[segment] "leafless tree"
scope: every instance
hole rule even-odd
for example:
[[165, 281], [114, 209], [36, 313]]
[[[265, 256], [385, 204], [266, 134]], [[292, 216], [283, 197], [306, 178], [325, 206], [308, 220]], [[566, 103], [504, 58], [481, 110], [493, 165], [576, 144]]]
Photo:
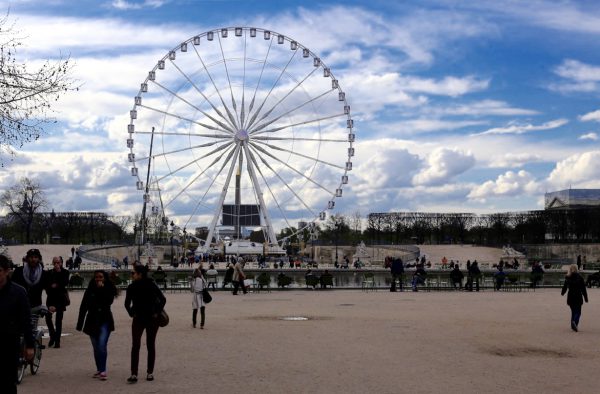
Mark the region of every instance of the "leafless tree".
[[8, 209], [9, 215], [16, 219], [22, 224], [25, 229], [27, 243], [31, 243], [31, 230], [35, 214], [48, 205], [43, 191], [38, 183], [27, 178], [22, 178], [18, 184], [14, 185], [4, 192], [0, 197], [0, 204]]
[[44, 62], [38, 69], [29, 66], [17, 58], [17, 49], [23, 46], [23, 39], [10, 21], [7, 13], [0, 21], [0, 163], [4, 163], [5, 154], [12, 156], [16, 147], [21, 148], [24, 144], [38, 139], [43, 132], [43, 125], [56, 122], [53, 116], [53, 105], [66, 91], [78, 89], [71, 78], [72, 64], [68, 58]]

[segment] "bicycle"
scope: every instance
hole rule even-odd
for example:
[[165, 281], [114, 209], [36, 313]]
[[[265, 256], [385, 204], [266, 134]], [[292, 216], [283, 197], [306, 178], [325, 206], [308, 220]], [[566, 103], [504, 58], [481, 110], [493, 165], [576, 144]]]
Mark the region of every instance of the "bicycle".
[[28, 365], [29, 365], [31, 374], [35, 376], [40, 366], [42, 355], [42, 351], [45, 347], [43, 344], [44, 329], [38, 327], [38, 321], [40, 317], [45, 316], [49, 313], [48, 307], [41, 305], [31, 309], [31, 323], [33, 331], [34, 341], [34, 355], [32, 361], [27, 361], [25, 357], [25, 350], [26, 350], [24, 337], [21, 335], [20, 342], [20, 350], [17, 379], [17, 384], [21, 383]]

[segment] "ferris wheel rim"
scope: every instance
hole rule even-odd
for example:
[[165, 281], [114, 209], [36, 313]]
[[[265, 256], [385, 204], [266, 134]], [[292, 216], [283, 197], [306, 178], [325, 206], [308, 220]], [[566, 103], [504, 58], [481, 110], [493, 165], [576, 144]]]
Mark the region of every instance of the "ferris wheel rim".
[[[209, 40], [214, 40], [215, 36], [220, 40], [219, 36], [226, 38], [230, 32], [238, 36], [238, 31], [242, 36], [248, 33], [252, 34], [253, 29], [255, 35], [261, 34], [266, 35], [272, 35], [277, 37], [278, 44], [289, 43], [291, 47], [296, 47], [294, 53], [302, 52], [303, 57], [311, 57], [315, 68], [313, 71], [322, 68], [324, 72], [332, 81], [332, 91], [338, 89], [339, 101], [343, 101], [344, 105], [344, 113], [335, 115], [336, 116], [345, 116], [347, 120], [348, 138], [336, 140], [320, 139], [313, 139], [321, 144], [324, 141], [333, 141], [342, 143], [348, 143], [348, 155], [345, 168], [343, 170], [343, 174], [336, 190], [332, 192], [327, 206], [314, 218], [309, 223], [324, 219], [323, 213], [327, 210], [333, 209], [336, 199], [341, 197], [341, 190], [348, 180], [348, 173], [352, 168], [352, 156], [354, 156], [354, 127], [348, 103], [345, 94], [341, 88], [338, 81], [334, 76], [329, 67], [314, 53], [294, 39], [274, 31], [260, 28], [246, 27], [229, 27], [210, 30], [191, 37], [185, 41], [169, 50], [154, 66], [140, 86], [138, 93], [134, 100], [134, 105], [130, 113], [130, 122], [128, 126], [128, 130], [130, 138], [128, 139], [129, 155], [132, 165], [131, 172], [137, 179], [138, 190], [141, 181], [139, 170], [137, 165], [138, 161], [148, 160], [151, 157], [135, 159], [133, 144], [129, 142], [132, 138], [134, 134], [143, 134], [135, 129], [136, 112], [138, 107], [143, 107], [141, 98], [148, 90], [148, 82], [154, 82], [157, 70], [164, 69], [167, 60], [172, 61], [176, 58], [178, 52], [185, 52], [184, 48], [191, 44], [192, 46], [199, 45], [202, 38]], [[221, 116], [221, 129], [215, 130], [226, 134], [220, 134], [214, 138], [228, 139], [227, 132], [233, 133], [236, 137], [240, 130], [239, 126], [236, 132], [236, 123], [231, 116]], [[265, 119], [264, 115], [257, 123], [256, 127], [247, 131], [248, 135], [257, 134], [252, 137], [259, 141], [272, 141], [277, 140], [277, 137], [269, 136], [260, 136], [266, 133], [262, 129], [256, 130], [257, 127], [264, 125], [259, 122]], [[153, 135], [161, 134], [164, 138], [167, 134], [163, 129], [163, 133], [157, 133], [152, 130]], [[233, 60], [223, 56], [222, 62], [226, 64], [228, 60]], [[228, 113], [232, 110], [226, 106], [223, 101], [223, 106]], [[196, 136], [189, 133], [182, 133], [190, 138]], [[320, 160], [318, 159], [313, 161], [315, 166]], [[254, 147], [253, 147], [256, 152], [260, 151], [260, 148]], [[253, 125], [254, 121], [249, 121], [248, 124]], [[244, 54], [244, 62], [248, 59]], [[239, 123], [243, 128], [243, 120]], [[298, 140], [308, 140], [305, 138], [299, 138]], [[289, 237], [283, 237], [277, 241], [288, 238]], [[215, 89], [220, 96], [219, 90], [215, 87]], [[312, 179], [306, 179], [305, 182], [309, 182]], [[223, 144], [223, 146], [228, 146], [231, 144]], [[297, 233], [303, 229], [298, 228]], [[233, 91], [231, 91], [232, 97], [233, 100]], [[295, 138], [290, 139], [295, 142]], [[290, 155], [295, 154], [290, 151]], [[229, 85], [231, 90], [231, 81]], [[271, 45], [273, 41], [271, 38]], [[266, 58], [264, 62], [266, 65]]]

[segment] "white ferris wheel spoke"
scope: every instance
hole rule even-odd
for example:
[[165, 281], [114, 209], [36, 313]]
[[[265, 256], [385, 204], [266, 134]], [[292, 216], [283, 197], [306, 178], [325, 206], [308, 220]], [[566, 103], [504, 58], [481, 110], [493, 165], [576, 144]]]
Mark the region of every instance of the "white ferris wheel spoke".
[[[277, 240], [268, 210], [267, 210], [262, 191], [255, 172], [253, 167], [251, 161], [247, 159], [247, 166], [248, 172], [250, 176], [251, 181], [254, 187], [254, 194], [256, 198], [258, 198], [262, 213], [265, 220], [266, 226], [266, 231], [269, 236], [269, 244], [273, 244], [277, 242]], [[241, 144], [248, 159], [249, 153], [249, 149], [247, 144]]]
[[[236, 115], [236, 120], [239, 116], [239, 115], [237, 111], [237, 107], [232, 88], [231, 83], [231, 81], [228, 68], [226, 59], [224, 53], [220, 36], [218, 34], [217, 38], [218, 36], [219, 45], [222, 57], [226, 75], [230, 91], [231, 98], [232, 104], [233, 109]], [[237, 121], [235, 124], [236, 124], [237, 127]]]
[[[250, 105], [249, 104], [248, 116], [250, 115], [254, 106], [257, 92], [264, 72], [273, 42], [273, 37], [271, 37], [268, 49], [264, 59], [260, 74], [258, 79], [252, 99]], [[243, 127], [247, 129], [249, 125], [243, 125]]]
[[261, 104], [255, 112], [247, 126], [248, 129], [252, 127], [257, 117], [260, 113], [267, 100], [270, 96], [272, 92], [279, 82], [282, 76], [283, 76], [292, 60], [298, 52], [297, 48], [290, 57], [285, 67], [281, 71], [278, 77], [263, 100]]
[[231, 133], [230, 131], [221, 129], [216, 127], [199, 122], [192, 119], [166, 111], [151, 107], [146, 105], [141, 104], [138, 106], [146, 109], [179, 119], [184, 121], [198, 125], [207, 129], [212, 130], [219, 131], [227, 133]]
[[217, 87], [212, 76], [203, 60], [195, 46], [193, 48], [199, 59], [216, 92], [228, 116], [229, 120], [231, 124], [234, 129], [238, 129], [238, 127], [235, 119], [231, 113], [228, 107], [225, 103], [220, 91]]
[[285, 137], [263, 136], [253, 136], [252, 139], [254, 141], [268, 141], [272, 140], [285, 141], [301, 141], [324, 142], [334, 142], [347, 143], [349, 139], [337, 139], [315, 138], [291, 137]]
[[240, 127], [243, 128], [244, 126], [245, 104], [245, 91], [246, 69], [246, 61], [247, 39], [247, 35], [245, 31], [244, 38], [244, 46], [243, 67], [242, 90], [241, 108], [240, 115]]
[[[198, 201], [194, 210], [186, 222], [186, 226], [188, 225], [191, 219], [196, 213], [198, 209], [202, 204], [206, 196], [218, 177], [221, 173], [230, 159], [232, 155], [237, 149], [233, 148], [230, 152], [220, 168], [216, 175], [212, 177], [210, 184], [205, 188], [205, 191], [201, 198]], [[202, 173], [206, 172], [211, 166], [208, 166]], [[214, 163], [218, 162], [218, 160], [213, 162]]]
[[[311, 72], [309, 73], [299, 82], [291, 89], [276, 103], [257, 120], [256, 123], [260, 122], [269, 116], [272, 112], [274, 110], [290, 95], [303, 83], [317, 70], [317, 68], [313, 68]], [[269, 122], [269, 124], [271, 123], [273, 122]]]
[[143, 134], [166, 135], [176, 136], [197, 137], [207, 138], [224, 139], [230, 139], [232, 138], [231, 134], [220, 134], [222, 135], [214, 134], [203, 134], [184, 132], [165, 132], [153, 131], [155, 132], [149, 131], [135, 131], [134, 134]]
[[[168, 177], [173, 175], [182, 170], [199, 161], [203, 159], [211, 156], [216, 153], [225, 149], [233, 144], [233, 142], [229, 142], [229, 143], [221, 146], [204, 155], [199, 157], [192, 161], [180, 167], [173, 171], [170, 171], [158, 179], [159, 182]], [[221, 155], [216, 159], [219, 159], [223, 156]]]
[[[230, 122], [213, 103], [208, 98], [187, 75], [175, 62], [171, 61], [172, 64], [180, 73], [195, 89], [213, 109], [221, 118], [227, 122]], [[235, 127], [231, 122], [229, 125], [229, 129], [235, 129]], [[200, 57], [199, 53], [197, 57]]]
[[306, 155], [284, 148], [280, 147], [270, 144], [264, 142], [256, 141], [256, 142], [275, 150], [286, 152], [296, 156], [302, 157], [309, 160], [319, 163], [325, 164], [325, 165], [344, 170], [346, 166], [342, 166], [332, 163], [321, 160], [316, 157], [314, 157]]
[[[280, 175], [279, 173], [272, 168], [270, 164], [266, 161], [262, 155], [258, 155], [260, 159], [263, 163], [283, 184], [299, 201], [300, 203], [304, 205], [307, 210], [313, 215], [315, 215], [311, 207], [307, 204], [304, 201], [293, 189]], [[256, 149], [256, 147], [255, 146], [251, 144], [250, 147]]]
[[[187, 182], [186, 186], [183, 187], [165, 206], [169, 206], [173, 202], [193, 184], [197, 181], [199, 177], [203, 175], [207, 170], [220, 161], [225, 152], [213, 160], [213, 162], [209, 165], [201, 172]], [[222, 166], [217, 175], [213, 178], [212, 184], [216, 178], [220, 173], [227, 163], [235, 151], [237, 149], [233, 148], [228, 154], [228, 155], [224, 161]], [[208, 188], [204, 195], [208, 192]], [[197, 209], [199, 205], [195, 208]]]
[[215, 230], [219, 215], [221, 213], [223, 204], [226, 196], [228, 187], [231, 180], [232, 175], [237, 162], [238, 155], [240, 151], [239, 149], [234, 149], [235, 153], [233, 158], [231, 160], [231, 165], [224, 185], [218, 202], [215, 209], [209, 228], [208, 234], [206, 239], [209, 244], [212, 239], [213, 234]]
[[286, 215], [270, 185], [262, 171], [256, 160], [255, 156], [251, 150], [248, 150], [248, 154], [257, 171], [258, 171], [275, 203], [285, 222], [290, 229], [292, 227]]
[[301, 122], [296, 123], [274, 128], [272, 129], [262, 130], [257, 132], [253, 132], [249, 133], [255, 139], [254, 135], [277, 132], [283, 130], [293, 127], [309, 124], [342, 116], [348, 116], [342, 112], [341, 114], [337, 114], [329, 116], [313, 119], [308, 120]]
[[315, 97], [308, 100], [296, 107], [288, 111], [269, 121], [262, 124], [258, 125], [250, 130], [250, 132], [254, 132], [262, 130], [265, 127], [277, 121], [283, 117], [288, 115], [313, 102], [319, 99], [332, 92], [335, 89], [330, 89]]
[[204, 115], [221, 127], [231, 133], [235, 132], [227, 125], [219, 121], [212, 116], [179, 95], [156, 81], [151, 81], [156, 85], [160, 87], [171, 94], [190, 106], [191, 107]]
[[334, 192], [330, 191], [325, 187], [311, 178], [311, 177], [307, 176], [291, 166], [287, 163], [273, 155], [265, 149], [255, 144], [250, 145], [257, 150], [270, 157], [274, 160], [282, 164], [303, 178], [312, 183], [323, 190], [334, 196]]
[[[212, 146], [219, 143], [223, 143], [225, 141], [213, 141], [215, 142], [206, 143], [192, 146], [175, 150], [159, 153], [151, 155], [153, 159], [158, 157], [171, 155], [177, 153], [179, 153], [196, 149], [201, 148]], [[143, 161], [148, 159], [149, 158], [147, 155], [146, 157], [142, 157], [136, 160], [138, 160]]]

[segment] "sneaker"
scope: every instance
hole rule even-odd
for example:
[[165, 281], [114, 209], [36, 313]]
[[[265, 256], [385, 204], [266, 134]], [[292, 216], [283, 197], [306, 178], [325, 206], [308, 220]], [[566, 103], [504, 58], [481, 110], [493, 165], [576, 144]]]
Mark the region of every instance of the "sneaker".
[[152, 373], [148, 373], [146, 379], [148, 381], [153, 381], [154, 379], [154, 377]]
[[99, 378], [100, 380], [105, 381], [107, 380], [107, 374], [106, 372], [102, 372], [101, 374], [100, 372]]
[[576, 323], [574, 322], [576, 321], [572, 321], [571, 323], [571, 327], [573, 331], [578, 332], [578, 328]]
[[137, 382], [137, 380], [138, 380], [136, 375], [131, 375], [127, 380], [127, 382], [132, 384]]
[[100, 378], [101, 373], [100, 371], [96, 371], [98, 372], [94, 373], [92, 377], [96, 379], [99, 378]]

